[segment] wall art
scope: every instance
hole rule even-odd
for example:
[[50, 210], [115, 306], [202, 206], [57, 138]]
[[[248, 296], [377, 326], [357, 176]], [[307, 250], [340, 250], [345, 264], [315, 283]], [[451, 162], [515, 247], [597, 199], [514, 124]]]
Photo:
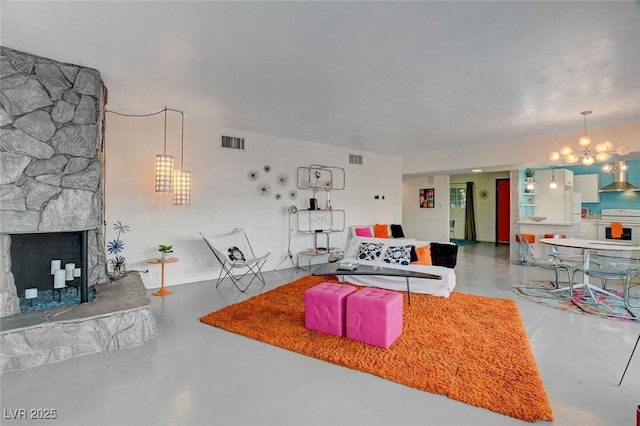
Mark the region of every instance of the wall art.
[[420, 194], [419, 198], [420, 204], [420, 208], [435, 208], [435, 203], [434, 188], [427, 188], [425, 189], [420, 189]]

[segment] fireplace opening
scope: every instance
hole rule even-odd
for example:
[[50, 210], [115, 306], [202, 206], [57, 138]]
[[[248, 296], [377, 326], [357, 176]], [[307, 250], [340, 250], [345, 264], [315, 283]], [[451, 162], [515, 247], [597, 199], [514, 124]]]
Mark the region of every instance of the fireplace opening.
[[11, 234], [11, 268], [22, 312], [44, 309], [48, 309], [52, 307], [78, 304], [93, 300], [94, 292], [89, 291], [87, 277], [87, 231], [65, 232], [45, 233]]

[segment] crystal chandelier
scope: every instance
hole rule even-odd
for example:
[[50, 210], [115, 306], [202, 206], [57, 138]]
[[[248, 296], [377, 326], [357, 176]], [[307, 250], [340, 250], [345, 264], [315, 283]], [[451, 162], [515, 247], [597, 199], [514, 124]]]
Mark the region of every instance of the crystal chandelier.
[[557, 161], [562, 157], [567, 164], [574, 164], [581, 160], [582, 164], [586, 166], [590, 166], [596, 161], [601, 162], [608, 161], [614, 153], [623, 156], [628, 154], [628, 150], [625, 146], [621, 146], [614, 150], [613, 144], [609, 141], [600, 142], [592, 146], [592, 138], [587, 133], [586, 117], [593, 111], [582, 111], [584, 126], [584, 136], [579, 138], [578, 142], [580, 149], [576, 151], [572, 146], [568, 145], [564, 146], [558, 151], [552, 152], [548, 157], [553, 161]]

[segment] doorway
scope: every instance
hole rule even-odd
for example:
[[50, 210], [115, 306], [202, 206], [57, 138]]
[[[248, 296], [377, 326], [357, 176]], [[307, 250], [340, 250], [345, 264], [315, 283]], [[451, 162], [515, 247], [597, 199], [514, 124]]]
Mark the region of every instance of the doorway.
[[496, 224], [495, 228], [496, 230], [495, 239], [496, 243], [510, 243], [510, 208], [511, 203], [510, 190], [510, 179], [498, 178], [500, 179], [496, 179], [496, 185], [495, 189], [496, 195]]

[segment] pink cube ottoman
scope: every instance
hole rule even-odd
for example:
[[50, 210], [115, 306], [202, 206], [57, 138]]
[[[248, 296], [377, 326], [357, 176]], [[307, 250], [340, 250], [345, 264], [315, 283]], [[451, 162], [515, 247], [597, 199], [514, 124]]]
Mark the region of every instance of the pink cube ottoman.
[[402, 334], [403, 324], [403, 297], [402, 293], [373, 288], [365, 288], [347, 297], [347, 317], [346, 334], [348, 338], [384, 348], [389, 348], [394, 341]]
[[337, 336], [344, 336], [346, 318], [345, 313], [347, 296], [355, 292], [356, 288], [352, 286], [323, 282], [305, 291], [304, 295], [305, 305], [305, 327], [309, 329]]

